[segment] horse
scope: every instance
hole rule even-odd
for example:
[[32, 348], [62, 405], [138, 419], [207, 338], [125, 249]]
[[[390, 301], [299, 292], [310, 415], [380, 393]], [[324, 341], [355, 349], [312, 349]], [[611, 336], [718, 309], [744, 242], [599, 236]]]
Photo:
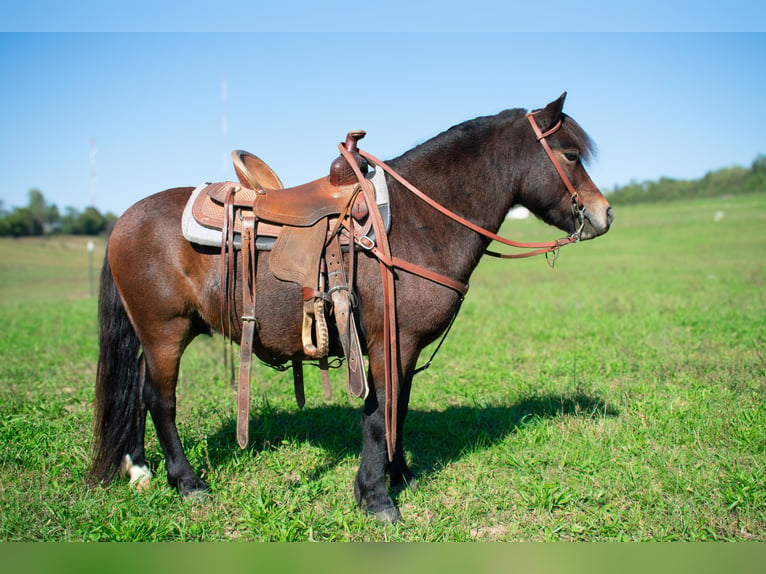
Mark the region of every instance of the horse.
[[[395, 408], [395, 429], [386, 428], [386, 334], [383, 284], [378, 258], [362, 248], [355, 252], [356, 311], [364, 346], [370, 391], [363, 400], [361, 457], [354, 484], [357, 506], [387, 524], [402, 517], [389, 492], [418, 486], [405, 460], [402, 442], [414, 371], [421, 351], [448, 331], [464, 297], [453, 284], [465, 285], [512, 207], [521, 205], [548, 224], [570, 234], [567, 242], [553, 243], [545, 251], [555, 251], [564, 243], [588, 240], [608, 232], [615, 212], [584, 169], [596, 149], [590, 137], [563, 109], [566, 94], [532, 113], [518, 107], [460, 123], [386, 163], [392, 221], [388, 237], [391, 256], [410, 263], [394, 270], [396, 321], [395, 328], [397, 396], [390, 398]], [[145, 457], [144, 440], [147, 410], [150, 414], [166, 461], [167, 481], [186, 497], [209, 491], [186, 459], [176, 426], [176, 388], [182, 354], [194, 337], [219, 332], [238, 342], [242, 332], [242, 317], [231, 316], [226, 329], [221, 292], [221, 250], [196, 245], [183, 238], [180, 219], [193, 187], [171, 188], [138, 201], [118, 219], [111, 234], [101, 273], [99, 301], [99, 351], [95, 391], [95, 412], [91, 483], [107, 485], [121, 472], [129, 472], [134, 482], [151, 478]], [[268, 254], [260, 251], [255, 269], [257, 330], [252, 352], [270, 366], [305, 359], [301, 338], [303, 296], [299, 286], [277, 280], [270, 271]], [[413, 269], [428, 269], [434, 276], [450, 278], [452, 283], [431, 280]], [[391, 454], [386, 437], [393, 431], [396, 436]], [[431, 199], [425, 202], [411, 187]], [[332, 353], [338, 357], [339, 345], [333, 344]], [[242, 293], [239, 277], [234, 290]]]

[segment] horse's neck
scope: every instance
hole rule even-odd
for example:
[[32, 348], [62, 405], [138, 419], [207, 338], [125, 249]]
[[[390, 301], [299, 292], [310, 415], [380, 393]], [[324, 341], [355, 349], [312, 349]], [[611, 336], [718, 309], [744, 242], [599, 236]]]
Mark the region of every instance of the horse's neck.
[[[448, 209], [475, 224], [494, 233], [498, 231], [512, 202], [513, 181], [511, 171], [492, 169], [494, 159], [478, 154], [459, 163], [430, 162], [427, 157], [409, 158], [403, 157], [393, 163], [405, 179], [411, 181], [424, 193]], [[397, 186], [397, 193], [392, 196], [392, 214], [402, 224], [391, 230], [406, 236], [411, 258], [458, 280], [466, 281], [478, 263], [489, 242], [486, 238], [438, 212], [407, 190]], [[440, 166], [428, 171], [421, 166]]]

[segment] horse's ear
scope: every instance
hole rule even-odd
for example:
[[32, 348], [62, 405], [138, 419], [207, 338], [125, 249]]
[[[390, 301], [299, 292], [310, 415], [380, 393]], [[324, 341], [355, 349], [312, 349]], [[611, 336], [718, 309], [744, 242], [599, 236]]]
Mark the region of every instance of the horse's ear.
[[544, 108], [537, 113], [535, 115], [542, 132], [544, 132], [552, 128], [560, 119], [567, 93], [565, 91], [558, 99], [550, 103]]

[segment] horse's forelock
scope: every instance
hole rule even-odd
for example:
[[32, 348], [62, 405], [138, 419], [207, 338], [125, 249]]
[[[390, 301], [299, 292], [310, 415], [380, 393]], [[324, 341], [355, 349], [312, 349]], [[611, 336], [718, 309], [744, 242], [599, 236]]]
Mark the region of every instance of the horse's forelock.
[[581, 160], [586, 164], [595, 159], [598, 152], [597, 145], [578, 123], [566, 114], [562, 114], [562, 124], [561, 129], [565, 135], [573, 141], [574, 145], [579, 149]]

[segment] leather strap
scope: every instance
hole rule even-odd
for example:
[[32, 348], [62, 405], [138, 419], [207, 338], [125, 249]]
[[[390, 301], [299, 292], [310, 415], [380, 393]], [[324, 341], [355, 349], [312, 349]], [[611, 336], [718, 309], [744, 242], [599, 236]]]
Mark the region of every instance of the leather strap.
[[347, 366], [347, 390], [350, 395], [359, 398], [367, 398], [368, 388], [362, 351], [356, 327], [351, 308], [349, 287], [344, 269], [339, 240], [337, 234], [326, 247], [326, 255], [329, 290], [332, 299], [336, 325], [346, 358]]
[[304, 377], [303, 374], [303, 364], [301, 360], [292, 360], [294, 389], [297, 405], [298, 403], [299, 408], [303, 408], [305, 404]]
[[327, 357], [319, 358], [319, 363], [323, 392], [325, 400], [331, 400], [332, 396], [331, 382], [329, 376], [329, 363]]
[[235, 386], [234, 361], [232, 349], [233, 344], [231, 334], [231, 300], [234, 280], [233, 275], [234, 266], [233, 262], [234, 252], [233, 240], [234, 230], [233, 200], [237, 187], [231, 187], [226, 194], [224, 204], [224, 217], [221, 238], [220, 276], [222, 288], [221, 293], [221, 328], [224, 335], [224, 362], [230, 371], [230, 386], [233, 392]]
[[[319, 361], [320, 375], [325, 400], [331, 400], [332, 396], [331, 382], [329, 375], [329, 364], [327, 356], [323, 357], [320, 357]], [[324, 279], [327, 270], [325, 257], [323, 257], [320, 262], [320, 269], [319, 280], [320, 290], [324, 293]], [[326, 294], [321, 294], [326, 297]]]
[[397, 435], [397, 409], [399, 389], [399, 374], [398, 341], [394, 272], [384, 261], [391, 261], [391, 254], [385, 227], [376, 200], [373, 184], [363, 176], [352, 155], [340, 144], [339, 149], [352, 168], [362, 188], [362, 193], [367, 204], [380, 255], [380, 268], [383, 284], [383, 304], [384, 316], [383, 327], [384, 357], [384, 379], [385, 399], [384, 412], [388, 457], [389, 461], [393, 461]]
[[252, 361], [254, 331], [256, 326], [255, 311], [255, 269], [256, 257], [254, 229], [255, 225], [255, 218], [252, 212], [243, 211], [241, 215], [242, 219], [242, 259], [243, 263], [242, 278], [242, 334], [237, 397], [237, 439], [239, 446], [244, 450], [248, 444], [250, 402], [250, 372]]
[[468, 285], [452, 279], [448, 277], [394, 256], [386, 257], [378, 247], [374, 245], [367, 250], [374, 254], [381, 262], [391, 269], [398, 268], [454, 290], [462, 295], [466, 294], [468, 290]]

